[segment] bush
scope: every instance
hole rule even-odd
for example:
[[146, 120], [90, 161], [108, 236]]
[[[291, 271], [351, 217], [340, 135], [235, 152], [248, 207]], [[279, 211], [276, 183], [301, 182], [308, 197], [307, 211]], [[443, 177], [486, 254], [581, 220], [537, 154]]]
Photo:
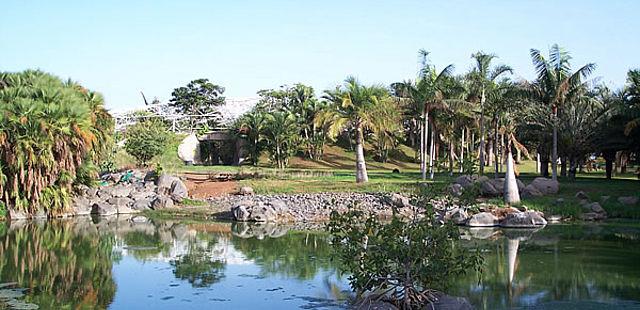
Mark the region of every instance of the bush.
[[154, 119], [148, 119], [139, 122], [127, 128], [125, 136], [126, 137], [125, 148], [126, 152], [133, 156], [136, 160], [138, 165], [146, 167], [153, 158], [163, 153], [164, 149], [168, 146], [169, 139], [171, 134], [162, 121]]
[[345, 271], [351, 274], [349, 278], [351, 287], [359, 297], [368, 292], [376, 294], [381, 299], [385, 299], [403, 309], [418, 309], [435, 300], [437, 290], [445, 289], [452, 278], [463, 274], [474, 267], [478, 271], [482, 260], [477, 251], [474, 255], [456, 242], [459, 238], [459, 230], [453, 225], [436, 226], [432, 222], [433, 212], [426, 212], [424, 217], [405, 222], [394, 216], [390, 224], [383, 224], [374, 216], [367, 216], [361, 211], [353, 210], [343, 214], [333, 213], [329, 226], [336, 255]]

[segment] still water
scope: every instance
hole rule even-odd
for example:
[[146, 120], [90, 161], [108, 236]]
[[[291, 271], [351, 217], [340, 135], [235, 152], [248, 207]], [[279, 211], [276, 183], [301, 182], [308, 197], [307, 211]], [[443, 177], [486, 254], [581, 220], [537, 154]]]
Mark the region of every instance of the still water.
[[[217, 309], [344, 309], [350, 295], [346, 276], [340, 274], [330, 256], [331, 250], [326, 234], [306, 227], [256, 226], [241, 224], [154, 220], [136, 217], [80, 218], [66, 221], [30, 222], [15, 223], [7, 227], [0, 223], [0, 309]], [[640, 225], [614, 222], [605, 224], [577, 225], [551, 225], [537, 231], [479, 229], [463, 231], [464, 243], [470, 248], [480, 247], [486, 263], [481, 279], [474, 272], [453, 282], [448, 294], [467, 297], [478, 309], [640, 309]]]

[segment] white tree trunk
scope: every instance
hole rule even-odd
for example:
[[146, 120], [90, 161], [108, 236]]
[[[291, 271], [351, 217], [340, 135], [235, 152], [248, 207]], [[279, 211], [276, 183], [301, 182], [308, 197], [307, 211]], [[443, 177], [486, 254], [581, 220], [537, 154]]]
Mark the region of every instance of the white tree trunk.
[[507, 159], [506, 172], [504, 186], [504, 203], [508, 205], [516, 204], [520, 203], [520, 198], [519, 191], [516, 179], [514, 167], [514, 161], [512, 155], [511, 149], [512, 148], [508, 147], [507, 154]]
[[429, 159], [430, 174], [429, 178], [434, 180], [434, 170], [435, 150], [435, 129], [431, 127], [431, 133], [430, 152], [430, 161]]
[[363, 183], [368, 182], [368, 177], [365, 160], [363, 147], [364, 141], [362, 129], [359, 125], [356, 129], [356, 183]]
[[557, 175], [558, 155], [557, 150], [558, 152], [558, 138], [557, 117], [557, 113], [556, 109], [554, 109], [553, 118], [553, 140], [552, 161], [552, 180], [557, 180]]
[[463, 171], [464, 156], [465, 144], [465, 129], [463, 126], [461, 134], [461, 143], [460, 158], [459, 162], [460, 162], [459, 172], [462, 173]]
[[540, 158], [540, 154], [538, 153], [536, 153], [536, 174], [539, 174], [540, 172], [541, 165]]
[[519, 246], [519, 242], [520, 240], [516, 238], [517, 239], [507, 239], [508, 264], [508, 271], [509, 283], [510, 285], [513, 281], [515, 273], [517, 256]]

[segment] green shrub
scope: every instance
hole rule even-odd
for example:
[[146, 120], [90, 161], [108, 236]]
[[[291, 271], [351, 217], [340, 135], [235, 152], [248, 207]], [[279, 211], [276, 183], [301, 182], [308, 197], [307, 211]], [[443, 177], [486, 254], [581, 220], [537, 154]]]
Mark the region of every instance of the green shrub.
[[162, 121], [154, 119], [146, 119], [135, 124], [127, 128], [125, 136], [126, 137], [125, 148], [126, 152], [133, 156], [135, 158], [138, 165], [146, 167], [153, 158], [163, 153], [164, 150], [168, 145], [171, 134]]
[[374, 293], [379, 298], [388, 300], [403, 309], [420, 309], [426, 304], [435, 300], [437, 291], [446, 288], [452, 279], [473, 269], [479, 270], [482, 260], [478, 252], [474, 254], [456, 242], [460, 236], [457, 227], [450, 225], [439, 226], [433, 224], [433, 213], [427, 210], [422, 218], [406, 222], [394, 216], [391, 223], [384, 224], [373, 215], [368, 216], [361, 211], [352, 210], [343, 214], [333, 212], [329, 226], [333, 248], [343, 270], [350, 274], [349, 279], [351, 287], [359, 297], [366, 293]]

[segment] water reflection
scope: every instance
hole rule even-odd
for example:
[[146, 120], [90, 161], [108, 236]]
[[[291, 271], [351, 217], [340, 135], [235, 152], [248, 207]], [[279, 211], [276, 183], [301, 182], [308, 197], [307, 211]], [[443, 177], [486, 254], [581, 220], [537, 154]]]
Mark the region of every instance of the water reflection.
[[[155, 308], [160, 309], [185, 308], [251, 308], [269, 306], [275, 308], [343, 308], [348, 288], [346, 279], [337, 273], [335, 264], [330, 258], [331, 250], [326, 234], [311, 227], [286, 227], [269, 224], [255, 225], [244, 223], [210, 223], [150, 220], [142, 216], [104, 218], [82, 218], [64, 221], [14, 223], [7, 229], [0, 229], [0, 283], [17, 282], [13, 287], [26, 288], [24, 300], [44, 308], [105, 309]], [[475, 306], [481, 309], [500, 309], [533, 306], [563, 308], [590, 305], [600, 308], [625, 306], [629, 308], [640, 307], [640, 268], [637, 260], [640, 256], [640, 226], [617, 225], [576, 225], [548, 226], [541, 230], [501, 230], [489, 228], [462, 230], [469, 246], [480, 246], [485, 258], [485, 269], [480, 284], [475, 273], [453, 283], [451, 295], [468, 297]]]

